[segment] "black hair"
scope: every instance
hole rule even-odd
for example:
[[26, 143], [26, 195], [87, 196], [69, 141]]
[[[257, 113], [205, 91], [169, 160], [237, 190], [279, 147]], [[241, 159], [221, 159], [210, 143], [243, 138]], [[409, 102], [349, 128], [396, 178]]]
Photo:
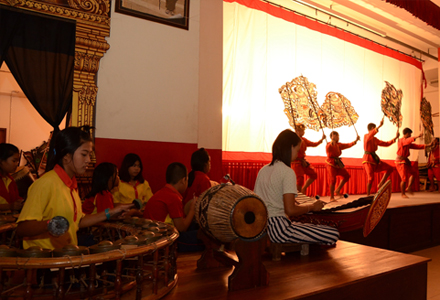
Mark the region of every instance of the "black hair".
[[288, 129], [283, 131], [278, 135], [273, 144], [272, 149], [272, 160], [270, 165], [273, 165], [277, 160], [282, 162], [289, 167], [291, 166], [292, 146], [295, 147], [301, 143], [301, 138], [294, 132]]
[[52, 170], [55, 166], [57, 164], [63, 167], [63, 164], [62, 164], [64, 156], [68, 154], [73, 154], [82, 145], [87, 142], [92, 142], [93, 140], [90, 132], [93, 127], [86, 125], [79, 127], [68, 127], [59, 132], [55, 137], [53, 143], [53, 148], [49, 151], [46, 172]]
[[369, 131], [377, 127], [376, 126], [374, 123], [369, 123], [367, 126], [367, 127]]
[[19, 150], [15, 145], [7, 143], [0, 143], [0, 161], [5, 161], [10, 157], [17, 153], [19, 153]]
[[145, 181], [142, 174], [143, 170], [143, 166], [142, 162], [140, 158], [137, 154], [133, 153], [128, 153], [124, 158], [122, 162], [121, 167], [119, 171], [119, 176], [122, 181], [126, 182], [130, 182], [131, 178], [129, 173], [128, 171], [129, 167], [131, 167], [138, 161], [140, 165], [140, 170], [139, 174], [133, 179], [142, 183]]
[[173, 162], [167, 167], [166, 172], [166, 183], [170, 184], [174, 184], [178, 183], [181, 179], [187, 177], [187, 170], [186, 166], [181, 163], [177, 162]]
[[303, 124], [298, 124], [295, 126], [295, 130], [299, 130], [304, 129], [305, 131], [306, 126]]
[[116, 175], [118, 171], [117, 166], [112, 163], [107, 162], [103, 162], [98, 165], [94, 170], [92, 178], [91, 190], [86, 196], [86, 198], [94, 197], [97, 193], [101, 193], [101, 195], [103, 191], [109, 191], [108, 182], [113, 177], [113, 182], [112, 186], [114, 187], [116, 180]]
[[188, 187], [191, 187], [194, 181], [195, 177], [195, 171], [197, 171], [204, 172], [205, 166], [209, 161], [210, 159], [208, 152], [203, 148], [201, 148], [192, 153], [191, 160], [191, 170], [189, 174], [188, 175]]
[[403, 135], [405, 135], [409, 133], [410, 133], [414, 132], [409, 128], [404, 128], [402, 132], [403, 132]]
[[333, 135], [337, 134], [335, 135], [339, 135], [340, 134], [336, 131], [332, 131], [330, 134], [330, 139]]

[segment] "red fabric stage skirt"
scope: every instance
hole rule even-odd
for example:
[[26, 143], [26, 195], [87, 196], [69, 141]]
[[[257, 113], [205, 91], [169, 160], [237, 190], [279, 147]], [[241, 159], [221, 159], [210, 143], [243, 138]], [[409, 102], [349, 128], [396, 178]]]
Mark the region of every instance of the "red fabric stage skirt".
[[[263, 154], [258, 157], [262, 160], [236, 160], [233, 155], [223, 155], [222, 170], [224, 174], [229, 174], [236, 184], [239, 184], [252, 190], [254, 189], [255, 181], [259, 171], [263, 166], [270, 163], [271, 155], [267, 156]], [[362, 160], [353, 158], [342, 158], [346, 168], [351, 177], [349, 181], [344, 186], [342, 192], [353, 195], [360, 194], [366, 194], [367, 177], [364, 169], [362, 165]], [[328, 196], [329, 192], [328, 175], [326, 169], [326, 165], [324, 161], [325, 157], [308, 157], [306, 158], [316, 170], [318, 177], [308, 189], [306, 195], [311, 196], [319, 195], [322, 196]], [[392, 181], [392, 192], [400, 192], [400, 178], [395, 168], [389, 179]], [[413, 190], [419, 191], [418, 162], [412, 162], [412, 166], [417, 175], [414, 179]], [[376, 174], [373, 183], [371, 193], [377, 192], [377, 186], [384, 173]], [[394, 161], [385, 160], [392, 166], [394, 166]], [[336, 187], [342, 179], [338, 178]]]

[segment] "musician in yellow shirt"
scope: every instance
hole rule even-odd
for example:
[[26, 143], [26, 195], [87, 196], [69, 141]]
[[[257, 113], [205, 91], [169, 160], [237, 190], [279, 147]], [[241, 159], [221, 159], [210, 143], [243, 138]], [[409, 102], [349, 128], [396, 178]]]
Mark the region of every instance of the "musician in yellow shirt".
[[[130, 209], [133, 205], [122, 205], [112, 209], [107, 209], [100, 213], [92, 215], [86, 215], [82, 212], [81, 203], [78, 193], [75, 175], [79, 175], [85, 172], [90, 161], [90, 156], [93, 150], [93, 145], [88, 126], [81, 127], [69, 127], [61, 131], [55, 137], [53, 149], [48, 158], [48, 171], [29, 188], [27, 199], [17, 221], [18, 225], [16, 233], [23, 238], [23, 247], [26, 249], [32, 246], [38, 246], [45, 249], [52, 249], [61, 248], [69, 244], [78, 245], [76, 232], [80, 228], [87, 227], [110, 218], [112, 215], [121, 213]], [[68, 228], [59, 222], [59, 217], [64, 217], [68, 222]], [[53, 226], [59, 224], [64, 226]]]
[[133, 153], [128, 153], [124, 158], [121, 167], [119, 171], [120, 182], [119, 186], [119, 190], [113, 193], [114, 199], [115, 204], [127, 204], [132, 203], [135, 198], [141, 200], [144, 205], [153, 195], [153, 193], [150, 187], [148, 182], [143, 178], [143, 167], [141, 159], [138, 155]]

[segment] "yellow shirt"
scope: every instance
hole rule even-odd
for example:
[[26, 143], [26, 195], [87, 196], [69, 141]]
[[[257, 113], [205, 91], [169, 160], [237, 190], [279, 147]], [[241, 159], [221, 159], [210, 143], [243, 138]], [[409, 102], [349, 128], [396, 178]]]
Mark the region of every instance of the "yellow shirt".
[[[1, 181], [2, 179], [6, 188], [6, 190], [10, 191], [9, 190], [9, 185], [12, 181], [9, 177], [5, 176], [1, 176]], [[1, 196], [0, 197], [0, 204], [9, 204], [6, 199]]]
[[132, 186], [132, 185], [126, 182], [120, 182], [119, 186], [119, 190], [113, 194], [114, 198], [114, 203], [131, 204], [134, 199], [140, 199], [144, 204], [151, 198], [153, 194], [151, 189], [147, 181], [145, 179], [144, 183], [137, 182], [136, 186]]
[[[37, 220], [35, 221], [49, 220], [56, 216], [62, 216], [66, 218], [70, 225], [67, 232], [59, 237], [55, 237], [46, 232], [37, 236], [24, 238], [23, 243], [24, 250], [34, 245], [46, 249], [50, 249], [61, 248], [69, 244], [77, 245], [77, 232], [80, 221], [84, 215], [82, 211], [80, 198], [76, 188], [76, 180], [74, 176], [72, 180], [58, 164], [53, 170], [48, 172], [30, 186], [27, 199], [19, 216], [17, 223], [28, 220]], [[75, 212], [76, 210], [76, 221], [74, 221]], [[73, 188], [72, 193], [70, 187]]]

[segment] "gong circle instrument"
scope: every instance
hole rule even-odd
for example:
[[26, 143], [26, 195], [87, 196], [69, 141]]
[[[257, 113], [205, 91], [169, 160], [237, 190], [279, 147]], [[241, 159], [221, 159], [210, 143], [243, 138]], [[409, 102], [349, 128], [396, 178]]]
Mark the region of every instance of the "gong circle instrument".
[[211, 237], [225, 243], [231, 242], [237, 239], [251, 241], [260, 238], [264, 233], [267, 225], [268, 213], [265, 204], [260, 197], [250, 190], [240, 185], [221, 184], [210, 188], [200, 195], [196, 201], [195, 206], [195, 217], [201, 228]]
[[89, 254], [89, 250], [87, 247], [83, 246], [69, 245], [67, 245], [62, 248], [53, 250], [52, 253], [53, 257], [75, 256], [87, 255]]
[[[0, 245], [0, 277], [2, 281], [0, 285], [0, 294], [6, 299], [140, 299], [158, 299], [164, 296], [177, 284], [176, 245], [175, 241], [179, 235], [178, 231], [171, 225], [155, 221], [136, 218], [132, 220], [117, 222], [104, 222], [89, 228], [98, 244], [88, 247], [72, 245], [67, 245], [61, 248], [52, 250], [34, 246], [24, 250], [6, 245]], [[0, 234], [10, 234], [16, 227], [16, 223], [0, 224]]]

